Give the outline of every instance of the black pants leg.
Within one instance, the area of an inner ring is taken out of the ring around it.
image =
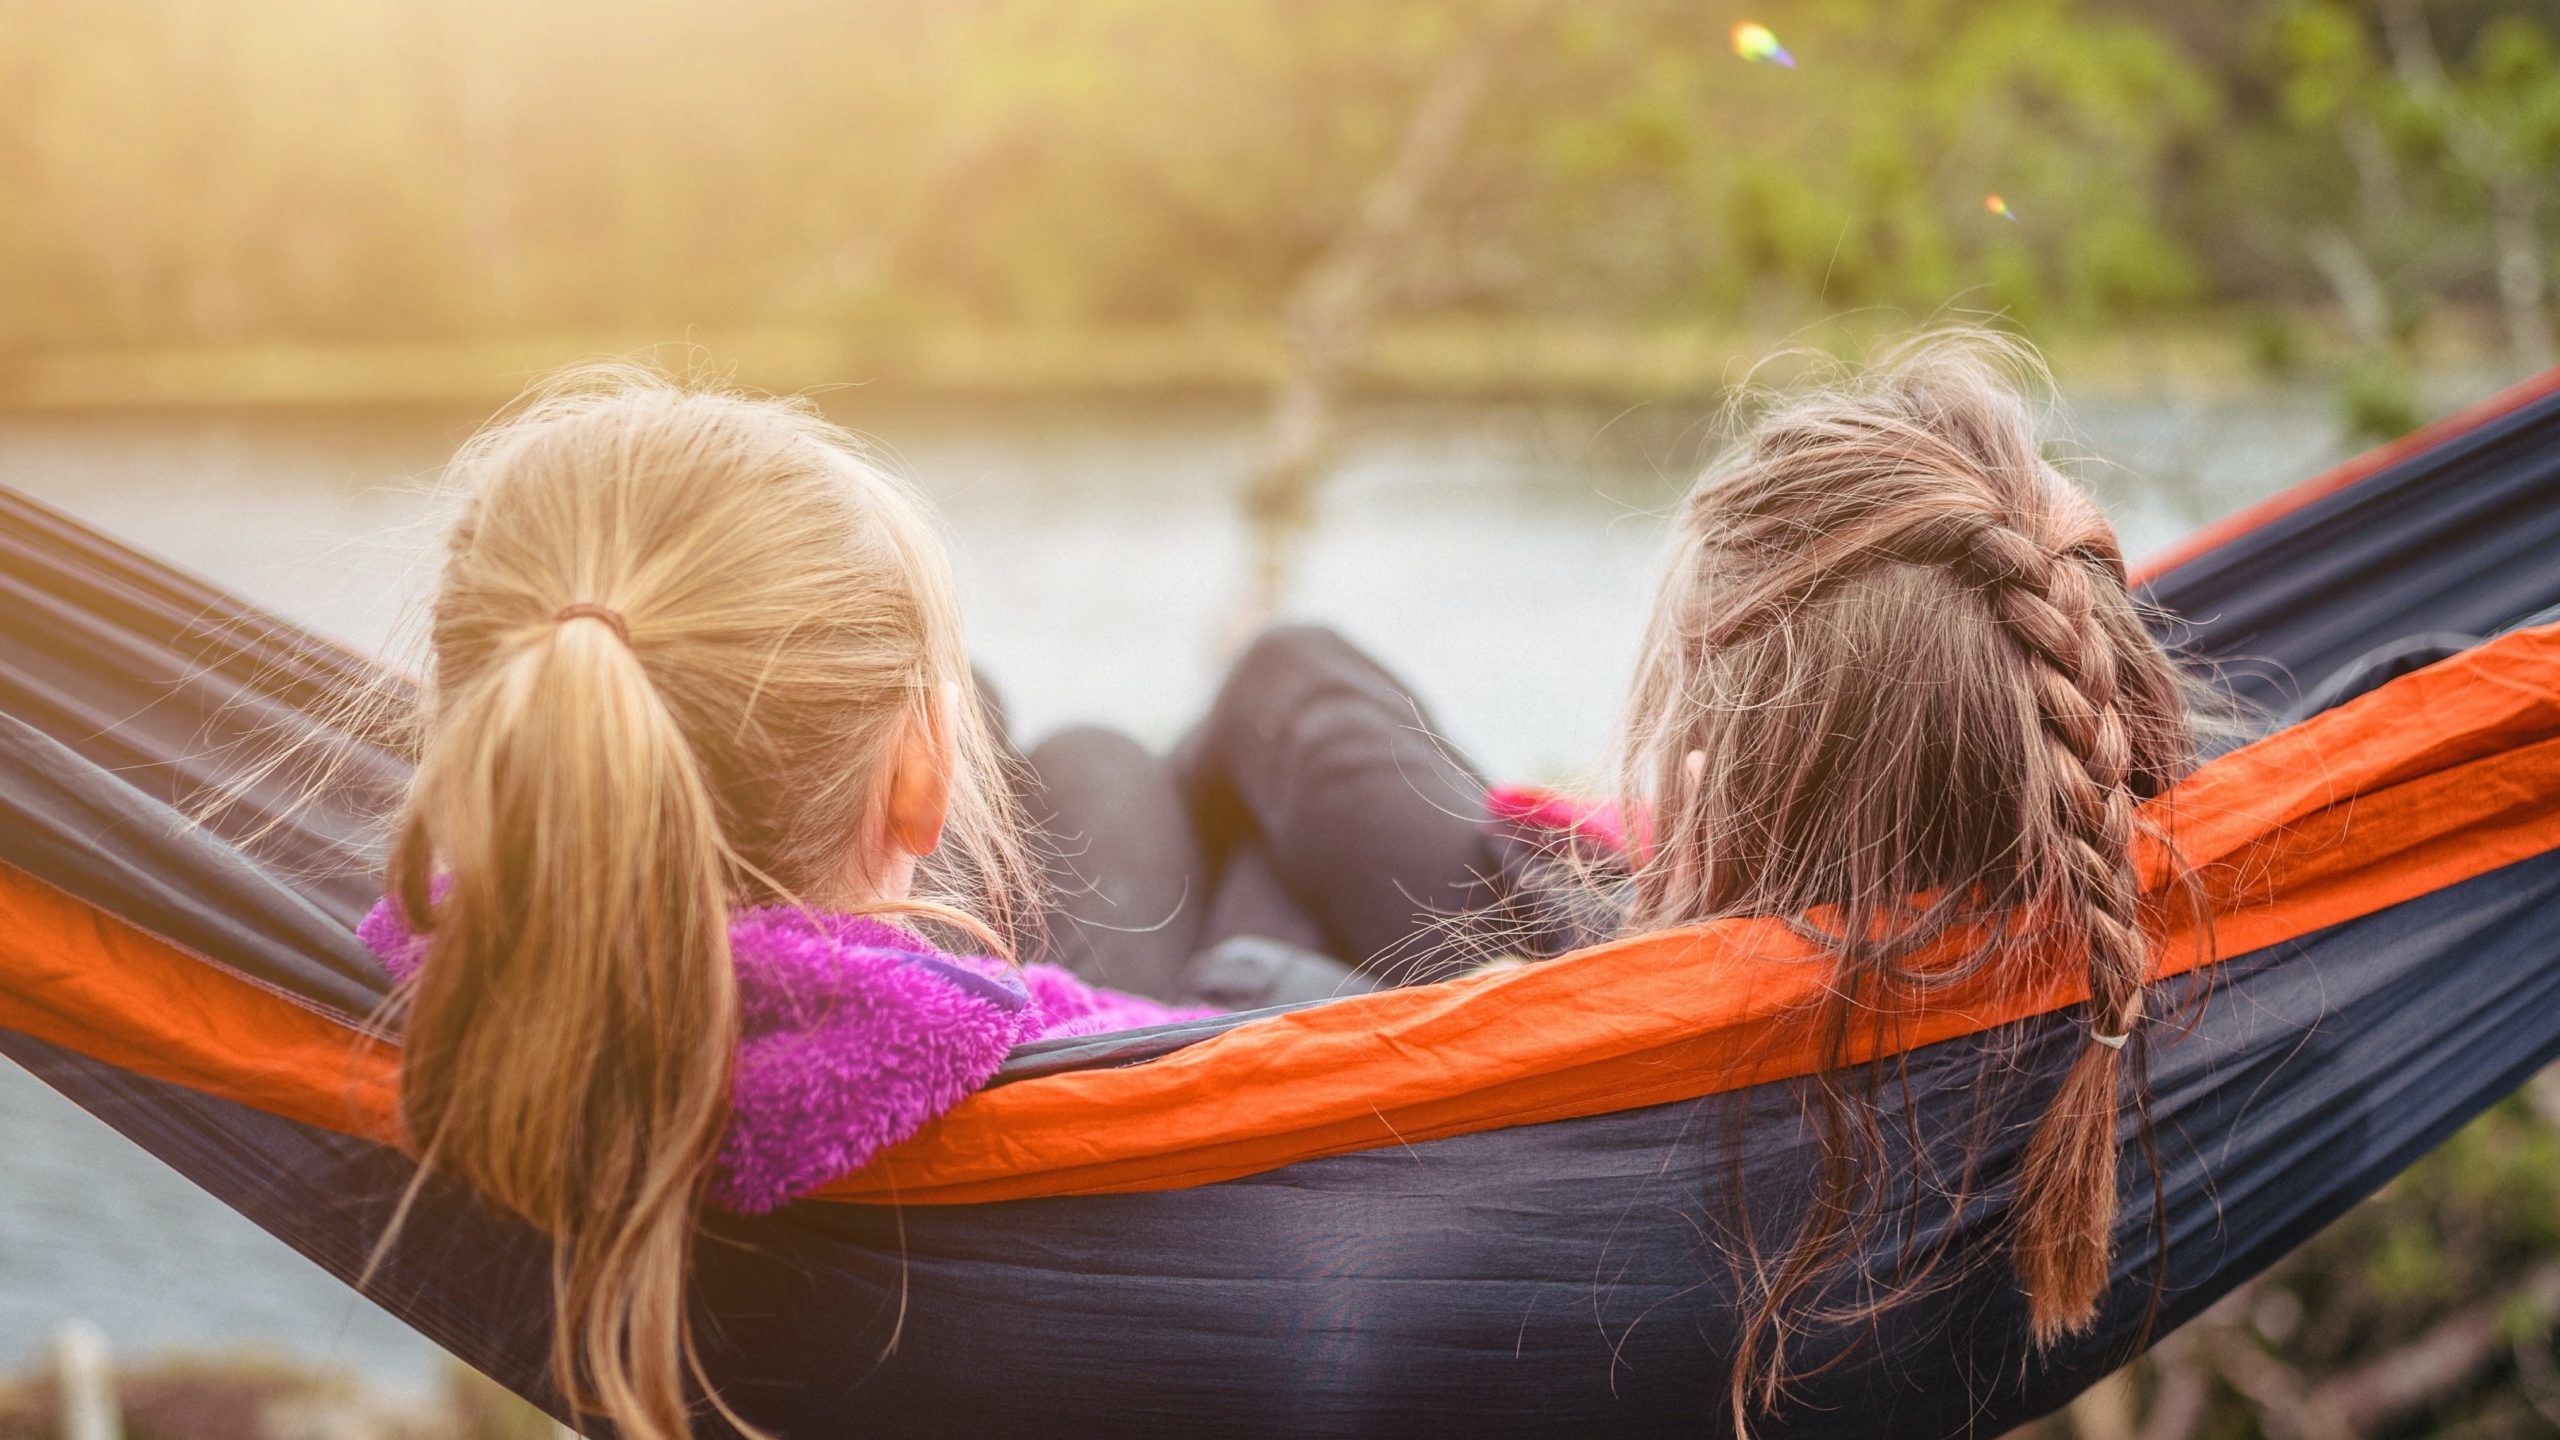
[[[1499,857],[1483,825],[1484,782],[1433,730],[1426,713],[1396,678],[1331,630],[1293,625],[1266,632],[1242,655],[1183,755],[1201,833],[1213,855],[1257,847],[1281,886],[1319,928],[1329,952],[1392,984],[1439,977],[1473,959],[1478,947],[1446,923],[1453,917],[1482,913],[1504,897]]]
[[[1231,842],[1217,858],[1217,876],[1200,937],[1204,950],[1238,937],[1254,937],[1321,954],[1331,953],[1329,941],[1321,925],[1306,912],[1279,877],[1259,837],[1249,836]]]
[[[1250,838],[1233,846],[1213,864],[1199,838],[1172,766],[1126,736],[1097,727],[1076,727],[1052,736],[1025,756],[1027,800],[1053,899],[1028,958],[1061,964],[1091,982],[1179,1003],[1207,1003],[1235,1010],[1328,997],[1369,988],[1325,954],[1321,930],[1297,906]],[[1244,938],[1281,943],[1223,947],[1221,942]]]
[[[1075,727],[1050,737],[1027,753],[1028,807],[1053,894],[1033,958],[1061,964],[1092,983],[1158,998],[1176,999],[1178,978],[1197,952],[1210,898],[1213,870],[1192,825],[1187,803],[1168,764],[1125,735],[1096,727]]]

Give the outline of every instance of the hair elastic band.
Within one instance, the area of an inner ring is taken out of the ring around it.
[[[596,619],[606,624],[623,644],[628,645],[631,639],[627,621],[619,612],[610,607],[596,602],[581,601],[565,605],[555,612],[552,619],[555,624],[564,624],[572,620],[583,618]]]
[[[2112,1050],[2121,1051],[2130,1039],[2130,1031],[2120,1034],[2108,1034],[2091,1027],[2088,1037],[2093,1041]]]

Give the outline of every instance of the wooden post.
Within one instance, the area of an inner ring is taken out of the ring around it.
[[[54,1339],[62,1440],[122,1440],[121,1422],[106,1338],[95,1326],[85,1321],[71,1320],[60,1326]]]

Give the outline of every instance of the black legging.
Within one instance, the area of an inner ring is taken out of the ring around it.
[[[1330,629],[1293,625],[1267,631],[1238,659],[1202,723],[1169,760],[1109,731],[1080,727],[1050,738],[1027,756],[1036,781],[1034,810],[1056,853],[1058,908],[1049,928],[1048,954],[1098,982],[1160,995],[1178,994],[1193,958],[1236,936],[1261,936],[1320,951],[1357,966],[1375,982],[1399,984],[1446,975],[1499,949],[1552,954],[1584,938],[1527,900],[1538,858],[1534,846],[1485,824],[1484,781],[1435,731],[1422,707],[1395,677]]]
[[[1428,714],[1400,681],[1334,631],[1293,625],[1265,632],[1237,661],[1199,728],[1167,759],[1114,732],[1085,726],[1060,733],[1031,752],[1036,816],[1050,840],[1058,902],[1045,935],[1046,954],[1098,983],[1178,1000],[1199,997],[1198,960],[1235,937],[1257,936],[1331,956],[1358,968],[1370,983],[1401,984],[1445,976],[1500,950],[1547,956],[1596,939],[1609,930],[1609,897],[1543,880],[1543,852],[1531,839],[1484,823],[1484,781],[1436,732]],[[2301,719],[2475,642],[2468,636],[2421,634],[2380,647],[2320,683],[2280,721]]]
[[[1211,934],[1210,913],[1220,899],[1217,872],[1193,824],[1187,799],[1172,766],[1123,733],[1082,725],[1059,732],[1029,751],[1031,808],[1053,893],[1042,936],[1041,955],[1095,983],[1166,999],[1186,999],[1186,973],[1196,957],[1228,933],[1253,933],[1304,944],[1308,938],[1285,905],[1242,920],[1241,929]]]

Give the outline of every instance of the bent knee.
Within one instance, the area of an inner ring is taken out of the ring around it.
[[[1283,683],[1298,677],[1333,674],[1349,668],[1367,669],[1370,664],[1354,644],[1332,627],[1316,623],[1296,622],[1267,626],[1251,640],[1232,666],[1229,686],[1254,688]]]
[[[1032,771],[1045,777],[1082,773],[1097,767],[1152,760],[1152,755],[1143,744],[1122,731],[1098,724],[1077,722],[1051,733],[1025,754]]]

